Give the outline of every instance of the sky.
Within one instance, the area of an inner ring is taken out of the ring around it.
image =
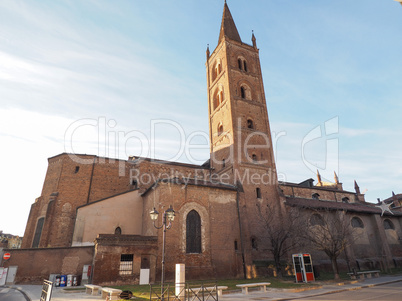
[[[208,135],[208,111],[205,64],[207,44],[213,50],[217,45],[224,1],[220,0],[149,0],[145,1],[133,0],[40,0],[0,0],[0,164],[1,202],[0,231],[23,236],[31,204],[40,196],[47,167],[47,158],[64,152],[81,153],[125,159],[131,154],[197,164],[201,164],[209,158]],[[250,44],[253,29],[259,50],[278,175],[280,180],[298,183],[316,176],[317,168],[325,181],[333,181],[335,171],[346,190],[354,191],[354,179],[370,203],[390,197],[393,192],[402,194],[402,138],[401,123],[402,101],[402,6],[393,0],[340,0],[336,1],[298,0],[227,0],[228,4],[243,42]]]

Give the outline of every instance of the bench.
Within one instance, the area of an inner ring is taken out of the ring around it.
[[[128,300],[132,298],[133,294],[131,291],[125,290],[127,291],[123,291],[119,296],[121,299]]]
[[[97,295],[98,295],[100,291],[103,288],[100,286],[90,284],[86,284],[88,285],[85,285],[86,289],[86,294]]]
[[[242,293],[247,294],[248,294],[248,288],[255,287],[259,287],[260,289],[260,291],[266,292],[266,286],[270,285],[270,283],[268,282],[264,282],[262,283],[257,283],[241,284],[235,285],[238,287],[242,289]]]
[[[102,288],[102,298],[108,300],[118,300],[120,299],[120,295],[122,292],[122,290],[110,288],[105,287],[107,288]]]
[[[199,291],[200,292],[203,288],[205,292],[210,293],[216,290],[218,294],[218,296],[222,296],[224,290],[228,288],[228,286],[214,286],[212,287],[203,287],[193,288],[187,289],[188,294],[189,293],[193,293],[194,295],[198,295]]]
[[[362,271],[355,273],[347,273],[351,278],[352,279],[356,279],[357,276],[360,279],[364,279],[365,277],[370,278],[372,278],[372,275],[374,275],[374,277],[379,277],[380,270],[375,270],[371,271]]]

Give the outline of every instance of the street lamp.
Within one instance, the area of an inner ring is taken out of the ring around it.
[[[150,211],[150,217],[153,222],[154,227],[158,229],[164,228],[163,229],[163,237],[162,258],[162,263],[161,284],[161,295],[162,301],[164,300],[164,284],[165,262],[165,249],[166,231],[172,227],[172,223],[174,220],[175,215],[175,211],[173,209],[171,204],[168,209],[164,211],[162,221],[162,225],[158,226],[159,225],[156,225],[157,218],[158,220],[159,213],[154,207],[152,211]]]

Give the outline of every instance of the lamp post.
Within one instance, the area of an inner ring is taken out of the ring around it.
[[[165,249],[166,231],[172,227],[172,223],[174,220],[175,215],[175,211],[173,209],[171,204],[168,209],[164,211],[162,221],[162,225],[160,225],[160,226],[156,224],[157,218],[158,220],[159,213],[155,208],[150,212],[150,216],[152,221],[155,228],[159,229],[163,228],[163,235],[162,256],[162,262],[161,283],[161,300],[163,301],[164,299],[164,285],[165,263]]]

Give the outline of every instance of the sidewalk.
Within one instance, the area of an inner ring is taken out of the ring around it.
[[[364,279],[366,280],[353,283],[349,283],[342,285],[330,285],[324,284],[321,288],[296,292],[294,290],[282,289],[270,289],[266,292],[252,291],[247,295],[240,293],[225,294],[218,299],[226,301],[255,300],[261,300],[283,300],[309,297],[328,294],[344,291],[358,289],[395,282],[402,281],[402,275],[398,276],[383,276],[378,278]],[[54,288],[53,291],[51,301],[68,301],[73,300],[77,301],[94,300],[102,301],[101,296],[92,296],[85,293],[84,289],[77,291],[66,291],[62,288]],[[24,291],[33,301],[39,301],[42,287],[41,285],[16,285],[11,287]]]

